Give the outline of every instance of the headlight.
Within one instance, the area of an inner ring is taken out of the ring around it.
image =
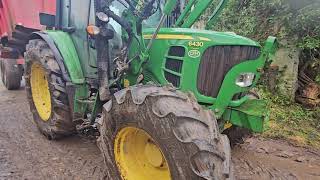
[[[236,80],[236,85],[240,86],[241,87],[248,87],[252,85],[253,83],[254,77],[255,79],[255,74],[253,73],[241,73]]]

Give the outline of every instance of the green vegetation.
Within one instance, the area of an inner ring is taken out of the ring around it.
[[[214,27],[212,29],[220,31],[232,31],[244,36],[253,38],[259,40],[265,40],[268,35],[273,35],[278,37],[282,43],[285,40],[302,48],[314,49],[320,47],[320,28],[319,24],[320,20],[320,2],[316,0],[308,0],[304,1],[296,0],[230,0],[229,6],[225,10],[221,16],[220,22]]]
[[[304,145],[308,145],[320,148],[320,109],[314,110],[307,109],[298,103],[292,102],[283,96],[271,93],[264,88],[260,88],[259,93],[262,97],[262,98],[267,100],[269,108],[271,109],[269,126],[263,136],[267,137],[276,138],[281,138],[290,140],[294,141],[299,144]]]
[[[320,1],[316,0],[307,0],[303,1],[297,0],[230,0],[228,7],[224,11],[218,24],[210,28],[219,31],[231,31],[241,35],[255,39],[262,42],[270,35],[277,36],[282,47],[298,47],[302,49],[300,62],[301,66],[309,65],[308,71],[314,71],[312,78],[315,82],[320,83]],[[290,101],[287,97],[268,92],[265,87],[261,84],[260,93],[267,100],[271,110],[270,119],[270,126],[264,136],[275,138],[281,138],[294,140],[301,144],[320,147],[320,108],[314,109],[308,109],[297,103]]]

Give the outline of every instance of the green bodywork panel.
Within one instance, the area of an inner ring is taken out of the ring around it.
[[[60,52],[64,60],[64,63],[67,69],[72,82],[75,84],[83,84],[85,81],[84,75],[82,70],[77,51],[71,38],[69,34],[61,31],[46,31],[47,34],[52,38]]]
[[[266,111],[267,107],[266,102],[262,100],[250,99],[248,99],[239,106],[237,107],[228,107],[223,115],[223,120],[227,121],[236,126],[243,127],[244,127],[253,131],[254,132],[263,132],[263,130],[267,124],[269,117],[268,111]]]
[[[224,107],[228,105],[233,95],[239,92],[247,90],[236,87],[235,80],[225,80],[222,86],[230,86],[219,93],[220,98],[224,98],[220,101],[214,98],[202,95],[197,89],[198,68],[201,60],[201,56],[208,47],[220,45],[248,45],[261,47],[258,43],[246,38],[232,34],[201,30],[178,28],[167,28],[169,29],[162,28],[159,35],[174,35],[179,36],[184,35],[179,39],[156,39],[150,52],[150,60],[144,65],[144,73],[146,73],[148,78],[150,76],[160,84],[167,84],[168,82],[164,76],[164,72],[167,71],[181,77],[179,89],[183,91],[192,91],[195,95],[200,103],[209,104],[214,104],[219,105],[216,107]],[[232,78],[242,72],[253,72],[257,73],[257,68],[263,66],[264,61],[262,58],[251,62],[250,63],[240,64],[232,69],[228,74],[226,78]],[[181,73],[173,72],[170,70],[165,68],[166,57],[177,60],[183,61],[183,65]],[[172,57],[168,56],[168,51],[171,46],[180,46],[185,48],[186,55],[183,57]],[[193,50],[196,50],[200,52],[200,56],[195,58],[188,56],[188,52]],[[197,47],[189,46],[189,42],[203,42],[203,47]],[[130,74],[129,79],[131,84],[135,84],[135,80],[138,74]],[[147,35],[152,33],[154,29],[149,29],[144,32]],[[132,66],[138,65],[137,62],[133,62]],[[234,81],[231,83],[227,81]],[[227,102],[220,102],[225,101]]]
[[[59,50],[63,58],[65,67],[67,70],[71,80],[74,93],[74,102],[73,113],[76,114],[84,114],[87,108],[87,104],[80,102],[80,100],[87,99],[88,97],[88,89],[89,91],[87,84],[85,83],[85,79],[80,62],[77,51],[71,38],[69,34],[61,31],[46,31],[46,32],[52,39]]]

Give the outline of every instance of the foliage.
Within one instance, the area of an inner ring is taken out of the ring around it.
[[[263,135],[267,137],[276,138],[281,138],[293,140],[301,144],[314,146],[320,148],[320,121],[317,120],[320,118],[320,109],[315,111],[306,109],[299,104],[290,102],[286,97],[280,95],[276,95],[267,91],[260,87],[260,92],[259,92],[262,96],[262,98],[267,100],[269,108],[271,110],[269,127],[268,127],[266,132]]]
[[[312,49],[319,48],[320,46],[320,3],[315,3],[307,6],[299,10],[298,11],[297,15],[293,22],[291,24],[291,34],[297,34],[300,38],[299,46],[305,49]]]
[[[230,0],[228,7],[224,11],[218,24],[211,28],[218,31],[232,31],[244,36],[253,38],[260,41],[264,40],[270,35],[278,37],[280,41],[288,39],[301,48],[310,48],[308,49],[320,48],[320,1],[314,0],[308,0],[304,2],[300,2],[297,0]]]

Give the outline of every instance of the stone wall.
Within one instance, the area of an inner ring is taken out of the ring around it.
[[[294,101],[296,92],[298,87],[298,73],[299,63],[300,49],[293,47],[289,47],[291,48],[285,47],[287,48],[280,48],[277,52],[274,60],[272,64],[274,66],[278,66],[281,76],[279,76],[278,83],[277,85],[279,93],[284,95],[288,97],[293,101]]]

